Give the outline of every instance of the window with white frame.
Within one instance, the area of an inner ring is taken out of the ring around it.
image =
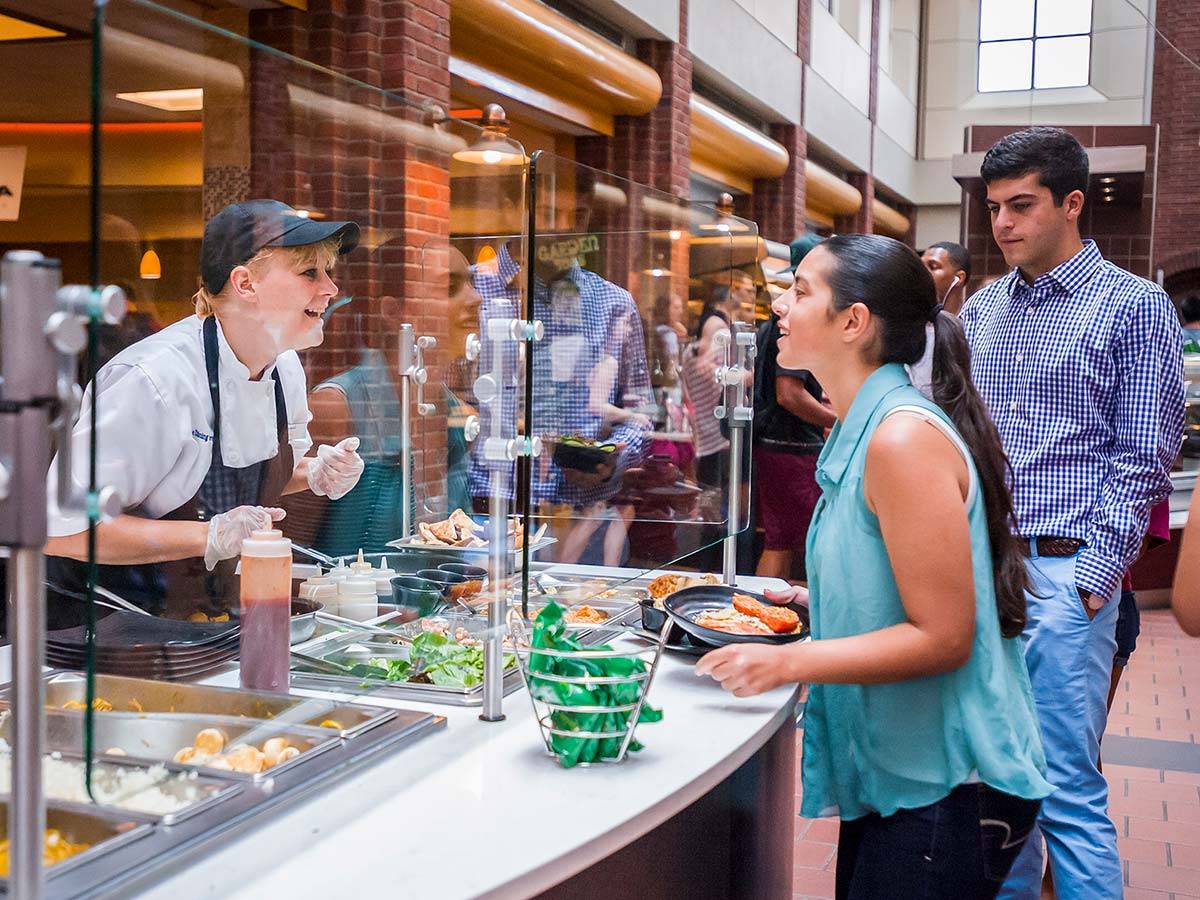
[[[977,88],[979,92],[1013,91],[1083,86],[1089,83],[1091,50],[1092,0],[980,0],[980,20]]]

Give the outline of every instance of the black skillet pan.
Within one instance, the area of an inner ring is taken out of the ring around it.
[[[768,605],[773,605],[761,595],[748,590],[721,585],[698,585],[679,590],[668,596],[664,604],[666,612],[675,623],[699,641],[715,646],[744,642],[748,643],[783,644],[801,640],[809,635],[809,613],[807,608],[798,604],[786,604],[800,617],[800,628],[796,633],[780,635],[733,634],[704,627],[696,624],[694,618],[704,612],[721,610],[732,606],[732,598],[735,593],[750,596]]]

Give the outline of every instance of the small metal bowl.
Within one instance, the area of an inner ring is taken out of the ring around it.
[[[397,608],[403,611],[402,619],[409,620],[434,614],[444,606],[443,586],[431,580],[413,575],[399,575],[390,579],[393,601]]]

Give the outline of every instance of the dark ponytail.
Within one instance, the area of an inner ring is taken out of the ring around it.
[[[971,452],[984,500],[991,550],[997,608],[1001,633],[1006,639],[1020,635],[1026,624],[1025,592],[1030,583],[1017,537],[1010,489],[1012,470],[988,410],[974,386],[970,372],[970,350],[957,317],[940,310],[932,277],[914,251],[898,241],[878,235],[838,235],[821,244],[835,260],[829,278],[835,308],[841,310],[861,301],[877,321],[877,338],[873,352],[880,363],[915,364],[924,354],[927,321],[934,324],[932,379],[933,400],[945,411]]]

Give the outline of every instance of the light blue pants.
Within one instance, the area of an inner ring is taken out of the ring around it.
[[[1031,558],[1027,565],[1034,594],[1027,594],[1028,625],[1022,635],[1048,768],[1047,778],[1057,790],[1043,801],[1038,823],[1048,851],[1058,900],[1120,900],[1123,895],[1122,869],[1117,847],[1115,827],[1108,815],[1107,783],[1097,767],[1100,741],[1105,729],[1118,609],[1118,593],[1089,621],[1078,594],[1074,576],[1076,558]],[[1015,862],[998,897],[1038,900],[1042,876],[1042,844],[1035,830]]]

